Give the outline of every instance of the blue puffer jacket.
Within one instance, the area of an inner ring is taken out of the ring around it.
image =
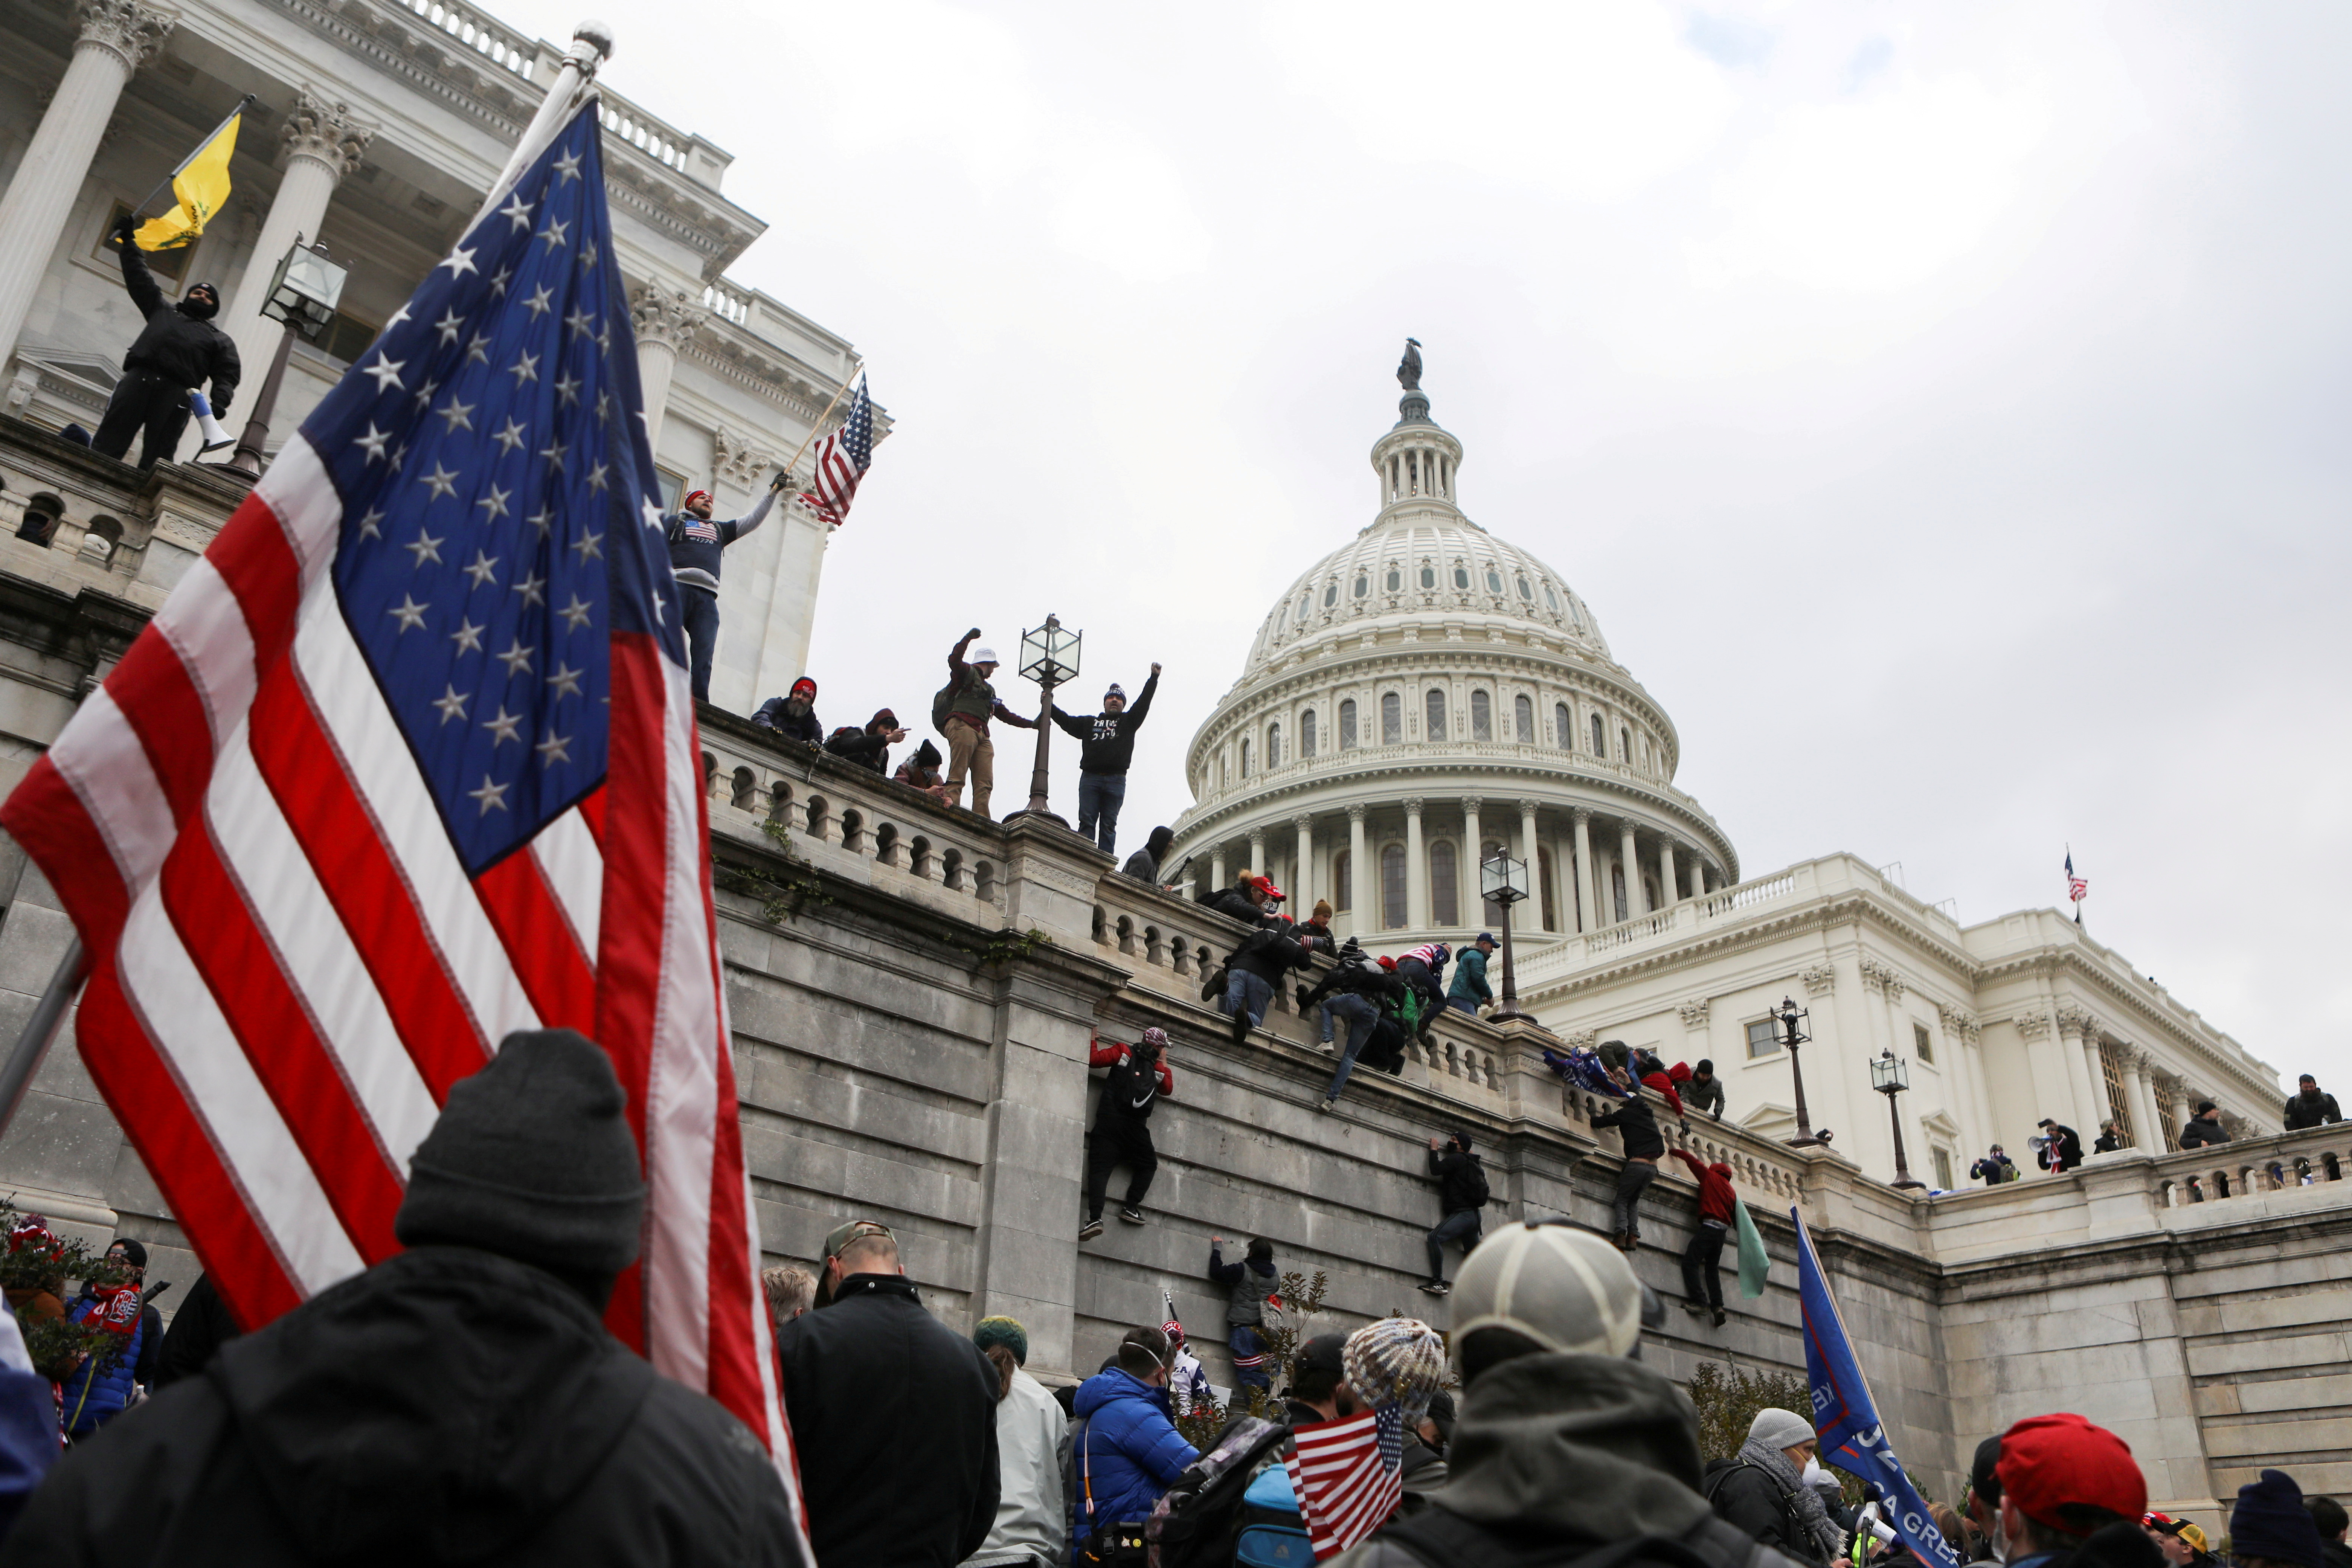
[[[92,1376],[96,1360],[86,1360],[63,1384],[63,1415],[66,1430],[74,1436],[85,1436],[122,1411],[130,1403],[133,1384],[133,1374],[145,1329],[142,1312],[141,1321],[123,1343],[121,1354]],[[87,1295],[76,1300],[69,1309],[68,1318],[78,1323],[100,1310],[103,1303]]]
[[[1075,1475],[1073,1544],[1074,1555],[1096,1530],[1121,1521],[1145,1519],[1166,1489],[1199,1455],[1173,1426],[1169,1394],[1115,1367],[1087,1379],[1075,1396],[1075,1411],[1087,1426],[1077,1437],[1072,1463]],[[1094,1508],[1091,1523],[1087,1509],[1089,1478]]]

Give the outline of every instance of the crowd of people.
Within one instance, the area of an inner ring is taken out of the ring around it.
[[[2047,1174],[2063,1174],[2082,1166],[2086,1155],[2081,1136],[2074,1129],[2045,1116],[2031,1142],[2036,1165]],[[2300,1075],[2297,1092],[2285,1100],[2281,1112],[2284,1129],[2292,1132],[2343,1121],[2335,1096],[2322,1090],[2313,1074]],[[2202,1098],[2178,1131],[2177,1142],[2181,1151],[2224,1145],[2233,1141],[2215,1101]],[[2023,1173],[2000,1143],[1991,1143],[1986,1154],[1972,1163],[1968,1173],[1969,1180],[1993,1186],[2018,1180]],[[2134,1134],[2118,1119],[2103,1120],[2089,1152],[2110,1153],[2133,1146]],[[2201,1196],[2201,1187],[2191,1186]]]

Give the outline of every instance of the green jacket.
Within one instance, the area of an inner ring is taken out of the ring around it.
[[[1493,993],[1486,978],[1487,957],[1476,945],[1473,944],[1460,950],[1448,994],[1453,997],[1463,997],[1483,1002],[1493,1000]]]

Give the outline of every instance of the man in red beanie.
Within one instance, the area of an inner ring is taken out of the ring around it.
[[[2002,1435],[1996,1473],[2001,1490],[1999,1517],[2010,1545],[2009,1568],[2028,1568],[2077,1553],[2102,1563],[2159,1565],[2162,1558],[2138,1523],[2147,1509],[2147,1483],[2126,1444],[2118,1436],[2074,1414],[2036,1415],[2019,1422]]]

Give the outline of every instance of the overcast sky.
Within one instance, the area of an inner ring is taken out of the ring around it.
[[[2063,900],[2065,848],[2091,880],[2090,930],[2276,1068],[2352,1093],[2352,979],[2347,979],[2347,385],[2352,11],[2319,5],[1544,4],[988,6],[604,0],[619,40],[611,85],[737,154],[726,191],[774,226],[732,273],[854,339],[897,426],[827,560],[812,664],[828,724],[926,711],[950,641],[974,622],[1002,648],[1052,610],[1086,632],[1084,691],[1169,666],[1128,795],[1121,852],[1190,804],[1181,758],[1285,584],[1372,517],[1368,447],[1394,419],[1401,340],[1422,339],[1434,416],[1465,443],[1461,494],[1469,515],[1559,569],[1681,731],[1679,777],[1733,837],[1748,877],[1837,849],[1902,866],[1910,890],[1973,921]],[[586,0],[495,0],[498,13],[560,40]],[[1001,750],[999,802],[1018,805],[1029,737]],[[1063,747],[1055,804],[1073,806],[1075,748]]]

